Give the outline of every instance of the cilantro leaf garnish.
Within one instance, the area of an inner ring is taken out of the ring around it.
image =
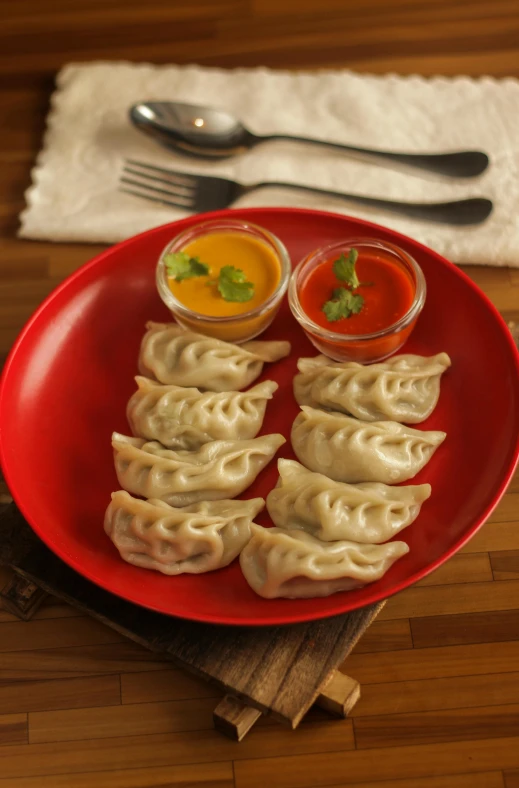
[[[355,269],[355,265],[358,257],[358,253],[356,249],[350,249],[347,259],[342,253],[338,259],[334,261],[333,270],[337,278],[341,281],[343,281],[351,287],[351,289],[355,289],[360,285]]]
[[[358,314],[364,303],[364,299],[361,295],[352,293],[351,291],[343,287],[333,289],[332,298],[324,304],[322,309],[326,317],[329,322],[335,322],[343,318],[349,318],[353,314]]]
[[[169,253],[164,258],[164,262],[168,275],[172,277],[178,282],[191,278],[203,276],[209,274],[209,266],[201,262],[198,257],[191,257],[186,252]]]
[[[214,282],[217,286],[218,291],[226,301],[239,302],[246,302],[252,299],[254,295],[254,283],[247,281],[245,273],[241,269],[228,265],[221,268],[219,274],[218,279]]]

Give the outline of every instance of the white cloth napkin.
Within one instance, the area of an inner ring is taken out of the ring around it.
[[[249,183],[264,180],[292,181],[324,188],[408,201],[442,201],[474,196],[487,196],[495,202],[494,214],[482,225],[469,228],[430,224],[295,191],[266,189],[248,195],[233,206],[307,206],[361,217],[389,226],[426,244],[455,262],[519,267],[519,81],[513,79],[376,76],[337,71],[314,73],[288,73],[261,68],[228,70],[200,67],[98,62],[68,65],[59,72],[43,147],[32,174],[33,184],[26,193],[27,206],[21,215],[21,237],[65,241],[114,242],[187,215],[182,211],[148,202],[117,191],[124,157],[129,157],[176,169],[227,176]],[[128,107],[142,100],[174,100],[222,107],[237,115],[251,130],[260,134],[278,132],[312,136],[360,146],[418,152],[481,149],[491,155],[491,167],[478,178],[456,180],[373,164],[318,147],[288,142],[269,142],[232,159],[210,164],[171,153],[134,128],[128,120]]]

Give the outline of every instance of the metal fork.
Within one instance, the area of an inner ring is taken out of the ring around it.
[[[449,202],[429,203],[410,203],[345,193],[305,186],[300,184],[268,181],[247,185],[225,178],[176,171],[129,159],[123,167],[120,190],[148,200],[193,212],[203,212],[226,208],[231,205],[240,197],[252,191],[266,187],[281,187],[321,195],[334,197],[349,203],[374,207],[413,218],[452,225],[472,225],[481,223],[489,216],[493,208],[492,202],[485,198],[473,198]]]

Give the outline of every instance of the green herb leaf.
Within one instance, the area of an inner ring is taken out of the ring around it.
[[[232,266],[223,266],[220,271],[217,283],[217,287],[224,300],[235,302],[245,302],[251,300],[254,295],[254,284],[246,280],[246,276],[243,271]]]
[[[358,257],[358,253],[356,249],[350,249],[347,259],[342,253],[338,259],[334,261],[333,270],[338,279],[347,283],[352,289],[356,289],[359,285],[359,281],[355,269],[355,265]]]
[[[171,253],[165,256],[164,261],[168,275],[174,278],[178,282],[191,278],[203,276],[209,274],[209,266],[201,262],[198,257],[190,257],[186,252],[179,252],[177,253]]]
[[[326,318],[329,322],[335,322],[345,317],[349,316],[350,312],[349,311],[345,312],[345,305],[338,300],[330,300],[324,304],[322,310],[325,314]]]
[[[353,314],[358,314],[361,310],[364,303],[364,298],[360,295],[354,294],[348,289],[341,287],[333,290],[332,299],[328,301],[324,304],[322,309],[326,317],[329,322],[335,322],[343,318],[349,318]]]

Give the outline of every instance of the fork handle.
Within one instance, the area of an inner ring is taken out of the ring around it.
[[[254,138],[256,143],[271,140],[296,141],[328,148],[334,150],[357,154],[372,159],[385,160],[392,163],[401,164],[425,171],[431,172],[450,177],[460,178],[473,177],[478,175],[485,171],[489,164],[489,157],[485,152],[475,150],[433,154],[413,153],[405,153],[370,149],[327,141],[316,138],[309,138],[292,135],[275,134],[266,136],[258,136]]]
[[[472,198],[456,201],[433,203],[411,203],[364,196],[305,186],[301,184],[282,182],[267,181],[245,187],[244,191],[250,191],[265,187],[277,187],[288,188],[312,194],[319,194],[340,199],[349,203],[378,208],[417,219],[455,225],[466,225],[479,224],[489,216],[493,208],[492,202],[485,198]]]

